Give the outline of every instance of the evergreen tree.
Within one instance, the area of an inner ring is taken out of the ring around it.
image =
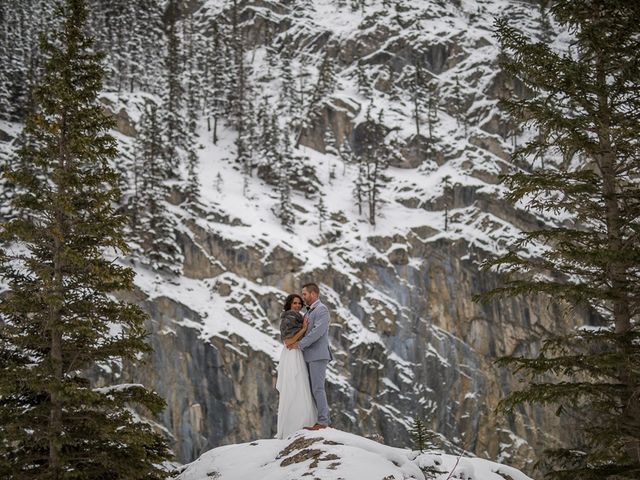
[[[325,150],[325,154],[329,155],[332,157],[339,157],[340,153],[337,147],[337,143],[331,125],[328,125],[325,130],[324,140]],[[335,163],[332,158],[329,161],[329,180],[332,181],[335,177]]]
[[[438,115],[439,95],[439,90],[436,81],[430,81],[427,85],[427,90],[428,98],[426,107],[427,109],[427,118],[428,134],[430,157],[433,158],[436,144],[439,140],[434,133],[435,129],[440,123]]]
[[[218,172],[214,183],[214,187],[217,193],[222,193],[223,178],[222,177],[220,172]]]
[[[414,68],[413,78],[410,84],[413,106],[413,113],[416,132],[416,137],[417,155],[419,160],[422,160],[422,140],[420,128],[422,123],[422,116],[426,113],[429,96],[427,86],[427,81],[422,70],[421,63],[417,61]]]
[[[197,128],[202,101],[201,96],[203,82],[199,70],[199,53],[203,50],[197,40],[197,36],[194,30],[192,16],[186,22],[188,46],[186,54],[186,117],[187,122],[185,142],[187,175],[185,189],[186,200],[190,205],[194,205],[199,201],[200,190],[198,174],[198,135]]]
[[[447,231],[448,229],[449,217],[449,213],[450,205],[449,196],[451,192],[451,187],[450,182],[451,178],[449,175],[445,175],[442,180],[443,187],[444,207],[444,230]]]
[[[308,127],[308,112],[307,110],[310,103],[311,95],[309,84],[309,79],[312,75],[309,71],[307,58],[303,56],[300,60],[298,72],[297,90],[295,94],[296,99],[292,107],[293,111],[292,128],[296,129],[298,133],[296,143],[296,148],[298,147],[302,132]]]
[[[306,109],[297,138],[296,145],[297,149],[305,129],[318,122],[322,114],[322,110],[328,96],[334,91],[336,83],[336,78],[332,58],[327,50],[324,56],[323,61],[319,69],[318,79],[309,100],[308,105],[304,108]]]
[[[418,451],[421,454],[427,450],[436,448],[438,441],[437,434],[429,429],[420,417],[416,417],[409,432],[412,443],[411,447],[414,451]],[[434,466],[426,466],[420,467],[426,479],[434,479],[445,473]]]
[[[435,447],[437,436],[435,433],[428,429],[424,422],[419,418],[415,418],[410,433],[413,445],[413,450],[419,451],[420,453],[424,453],[424,451]]]
[[[333,58],[331,51],[327,48],[324,55],[323,60],[319,68],[318,79],[311,100],[309,109],[312,120],[320,114],[321,110],[320,108],[324,102],[334,91],[336,86],[337,80]]]
[[[370,224],[375,225],[381,202],[381,194],[384,184],[388,181],[384,174],[389,165],[389,151],[384,143],[384,133],[378,132],[378,135],[382,135],[383,137],[379,142],[374,150],[369,153],[366,158],[367,160],[369,172],[368,204],[369,208],[369,220]],[[382,111],[381,112],[379,126],[383,128]]]
[[[186,201],[191,205],[195,205],[198,202],[200,194],[200,189],[198,171],[199,159],[196,151],[195,147],[190,148],[187,154],[187,176],[185,188]]]
[[[158,94],[162,93],[162,85],[156,80],[162,76],[165,56],[163,54],[166,45],[162,19],[164,15],[163,4],[154,0],[140,0],[135,5],[135,10],[137,14],[137,20],[135,26],[135,36],[130,40],[130,45],[134,53],[134,62],[132,70],[131,91],[137,83],[142,91]]]
[[[182,257],[178,247],[175,229],[175,223],[166,208],[168,169],[165,165],[164,149],[159,110],[158,106],[152,103],[148,103],[140,120],[139,131],[136,141],[136,165],[140,165],[139,186],[135,208],[137,220],[134,224],[134,237],[140,245],[140,249],[137,253],[146,258],[154,269],[179,274]],[[195,173],[195,160],[193,169]]]
[[[318,216],[318,221],[319,231],[322,232],[323,230],[323,225],[327,218],[327,210],[326,205],[324,201],[324,195],[322,191],[318,191],[318,197],[316,205],[316,209]]]
[[[542,349],[534,358],[510,357],[502,360],[533,381],[523,390],[512,393],[501,403],[503,411],[512,411],[522,403],[556,404],[558,415],[567,417],[579,411],[578,439],[566,448],[547,452],[546,459],[551,479],[633,479],[640,477],[640,403],[638,399],[640,380],[640,256],[638,248],[640,241],[640,144],[636,141],[640,132],[640,58],[640,5],[637,1],[561,0],[553,3],[549,10],[559,25],[573,32],[572,50],[563,54],[549,44],[533,42],[502,19],[496,25],[504,56],[502,66],[538,95],[527,99],[509,99],[503,105],[521,126],[543,132],[515,151],[515,160],[530,160],[548,151],[544,171],[536,162],[530,171],[519,171],[505,178],[511,201],[526,200],[530,209],[562,213],[568,219],[560,225],[547,226],[525,234],[505,255],[486,264],[504,274],[504,286],[487,293],[485,299],[500,295],[547,294],[571,307],[568,314],[586,306],[602,315],[603,325],[545,339]],[[525,254],[525,248],[533,242],[547,246],[543,254],[535,257]]]
[[[133,272],[104,257],[109,251],[127,251],[121,232],[126,219],[113,211],[119,196],[116,174],[109,163],[116,158],[115,140],[106,133],[111,126],[97,100],[102,78],[101,55],[94,53],[91,40],[85,34],[86,10],[83,0],[67,0],[55,11],[62,24],[51,39],[42,43],[46,61],[43,78],[33,94],[39,108],[26,119],[25,140],[17,154],[25,160],[20,168],[3,172],[18,188],[13,204],[21,216],[5,224],[2,237],[7,244],[21,247],[0,250],[0,272],[10,286],[0,306],[0,477],[10,479],[48,478],[53,479],[161,479],[166,475],[157,466],[169,456],[164,440],[145,423],[137,421],[129,406],[138,403],[157,415],[162,410],[164,401],[140,385],[117,385],[94,389],[82,373],[103,362],[136,361],[139,354],[149,351],[143,326],[146,316],[137,306],[114,300],[113,291],[133,289]]]
[[[358,214],[362,216],[364,199],[368,188],[368,180],[367,176],[368,172],[366,163],[361,155],[356,155],[357,169],[357,174],[356,179],[354,183],[354,189],[353,191],[358,209]]]
[[[455,75],[454,80],[455,82],[452,91],[452,101],[453,115],[456,120],[456,123],[458,127],[462,124],[464,131],[465,137],[467,133],[467,114],[465,110],[464,101],[462,93],[462,88],[460,84],[459,76]]]
[[[356,66],[356,75],[358,92],[363,95],[366,99],[370,98],[372,93],[369,79],[366,67],[363,61],[359,60]]]
[[[0,119],[5,119],[11,121],[22,121],[27,113],[32,110],[31,91],[35,84],[39,79],[41,67],[40,62],[41,54],[39,40],[39,32],[50,30],[56,21],[53,15],[51,2],[43,0],[36,0],[28,2],[8,1],[0,2]]]
[[[246,62],[245,55],[246,48],[244,36],[240,22],[240,14],[237,0],[233,0],[231,8],[231,46],[233,62],[232,77],[230,81],[230,96],[229,100],[233,124],[237,132],[236,145],[236,153],[238,162],[243,166],[243,171],[248,175],[251,171],[251,139],[253,135],[247,122],[252,122],[252,112],[248,111],[252,108],[252,99],[250,94],[249,73],[249,67]]]
[[[96,46],[106,53],[106,69],[105,85],[119,93],[127,90],[132,92],[137,85],[150,93],[160,93],[158,78],[162,71],[164,36],[162,22],[163,10],[161,5],[153,0],[138,0],[134,2],[123,0],[114,0],[110,2],[91,1],[92,9],[89,28],[95,33]]]
[[[282,226],[289,232],[293,232],[293,226],[295,222],[295,216],[292,209],[291,200],[291,187],[290,183],[294,173],[293,164],[293,155],[291,147],[291,143],[288,136],[284,134],[284,146],[283,151],[278,158],[278,165],[279,179],[277,187],[279,198],[279,202],[277,214]]]
[[[346,138],[342,144],[339,151],[339,155],[343,162],[343,170],[342,175],[346,174],[346,165],[354,162],[354,156],[348,140]]]
[[[258,165],[258,176],[263,179],[268,183],[277,185],[280,180],[280,168],[282,153],[282,133],[279,126],[277,113],[271,111],[266,100],[261,107],[261,130],[259,138],[260,158]]]
[[[294,103],[293,101],[294,97],[294,87],[295,83],[291,65],[291,58],[285,50],[280,57],[280,76],[282,86],[280,90],[279,104],[281,108],[287,112],[290,116],[293,115]]]
[[[389,100],[395,104],[399,104],[401,100],[400,96],[400,92],[399,88],[397,84],[397,75],[392,65],[388,63],[385,66],[385,71],[388,79],[389,85]]]
[[[206,53],[205,62],[204,82],[205,84],[204,90],[205,96],[204,102],[205,106],[205,113],[207,117],[208,130],[212,132],[212,140],[215,145],[218,141],[218,124],[221,118],[225,115],[226,107],[226,102],[225,89],[228,82],[226,72],[225,64],[227,61],[223,44],[223,37],[218,22],[213,22],[212,27],[212,37],[210,42],[207,42],[205,49]]]
[[[166,177],[171,178],[178,178],[181,161],[181,157],[189,146],[187,129],[185,128],[186,122],[182,113],[185,107],[185,90],[181,79],[184,71],[182,50],[177,30],[177,20],[179,13],[178,0],[169,0],[167,8],[167,40],[166,65],[166,82],[163,97],[162,120],[163,124],[164,164],[167,168]]]
[[[382,110],[377,123],[373,118],[372,113],[373,104],[371,103],[367,110],[362,133],[362,151],[358,157],[358,175],[355,183],[354,192],[359,213],[362,214],[363,199],[366,199],[368,210],[368,219],[371,225],[375,225],[381,201],[380,195],[383,187],[387,180],[384,173],[389,164],[391,151],[384,141],[385,136]]]

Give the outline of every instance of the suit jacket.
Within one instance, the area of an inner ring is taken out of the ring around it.
[[[299,342],[299,347],[303,354],[305,361],[308,362],[319,360],[332,360],[332,355],[330,351],[328,334],[329,330],[330,316],[328,308],[319,301],[318,301],[308,314],[308,328],[306,334]]]

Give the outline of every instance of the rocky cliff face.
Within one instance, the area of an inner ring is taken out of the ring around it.
[[[390,12],[381,1],[358,10],[328,2],[250,3],[242,10],[242,28],[258,56],[269,40],[283,52],[293,52],[293,62],[309,58],[332,57],[338,73],[337,87],[299,136],[318,172],[325,161],[334,162],[349,176],[351,166],[313,152],[326,153],[326,132],[330,128],[340,146],[346,141],[356,153],[364,147],[359,133],[367,103],[377,104],[385,114],[382,127],[399,130],[404,152],[386,187],[386,202],[400,204],[411,220],[401,228],[369,228],[357,217],[352,199],[332,207],[321,232],[299,245],[263,231],[237,211],[225,209],[223,199],[213,203],[222,213],[214,221],[185,215],[180,240],[184,257],[183,276],[207,285],[212,305],[198,309],[190,306],[189,295],[155,294],[144,288],[155,352],[152,362],[134,376],[153,385],[169,402],[162,422],[174,433],[178,457],[185,462],[214,446],[273,436],[278,397],[275,388],[275,367],[278,355],[277,318],[283,296],[311,279],[322,285],[322,297],[332,311],[331,343],[335,356],[327,382],[335,428],[378,438],[396,446],[410,444],[408,431],[414,418],[422,416],[444,441],[486,457],[506,459],[522,467],[533,458],[535,450],[561,440],[562,435],[548,411],[523,408],[515,418],[507,419],[492,414],[498,400],[517,385],[511,375],[492,364],[498,356],[535,351],[542,334],[570,328],[560,307],[545,298],[508,300],[489,305],[474,304],[472,297],[497,285],[495,274],[479,271],[480,262],[506,246],[511,237],[545,219],[510,207],[501,198],[498,175],[510,169],[509,152],[515,140],[507,121],[495,107],[498,97],[514,92],[524,94],[518,84],[501,73],[496,65],[497,50],[489,25],[501,8],[521,19],[523,28],[536,32],[536,9],[512,2],[479,2],[473,7],[437,2],[394,2]],[[410,90],[412,68],[420,62],[438,94],[436,132],[432,137],[414,132]],[[207,325],[222,321],[221,310],[273,341],[264,349],[229,325],[209,334]],[[296,206],[300,219],[293,236],[305,238],[298,229],[314,228],[315,207],[300,199]],[[326,196],[344,195],[336,184],[317,173]],[[249,242],[234,235],[235,230],[262,234]],[[383,221],[397,226],[393,210],[383,208]],[[265,85],[275,96],[281,87],[277,79]],[[362,94],[357,68],[372,93]],[[216,4],[208,15],[225,15],[224,6]],[[455,176],[450,185],[442,185],[446,174]],[[416,145],[430,146],[430,158],[421,150]],[[449,224],[445,230],[442,224],[445,213]]]
[[[542,410],[526,410],[511,420],[495,416],[492,410],[503,395],[517,385],[506,371],[496,368],[493,360],[502,355],[531,352],[538,344],[522,340],[567,327],[559,308],[546,299],[503,301],[487,307],[473,302],[471,296],[497,285],[494,275],[477,270],[483,254],[462,241],[430,241],[433,231],[419,227],[402,238],[378,236],[368,238],[377,253],[354,265],[350,276],[330,267],[303,271],[285,251],[271,255],[263,249],[247,249],[212,234],[182,245],[187,258],[199,258],[204,272],[209,268],[202,258],[210,257],[223,264],[227,273],[211,277],[228,313],[249,324],[258,321],[257,329],[275,338],[280,305],[285,292],[296,291],[303,282],[313,278],[323,286],[323,298],[332,312],[331,343],[335,358],[329,373],[328,390],[335,428],[376,438],[395,445],[410,445],[408,430],[414,417],[428,418],[430,428],[442,435],[444,445],[456,445],[484,457],[506,459],[522,467],[532,458],[535,447],[556,442],[560,432],[552,415]],[[278,397],[275,387],[277,353],[262,351],[232,328],[209,337],[203,324],[225,320],[208,317],[189,307],[189,296],[147,293],[144,304],[152,319],[149,325],[154,353],[149,363],[128,374],[155,388],[169,403],[161,422],[174,434],[177,457],[186,461],[215,446],[274,436]],[[259,278],[275,288],[266,290],[254,282]],[[216,314],[217,297],[210,309]]]
[[[518,385],[516,379],[493,363],[501,355],[534,353],[543,334],[573,328],[574,320],[549,298],[518,298],[487,305],[473,303],[472,296],[497,286],[496,274],[480,270],[481,261],[503,251],[519,232],[553,219],[505,203],[498,176],[517,167],[511,163],[509,151],[531,133],[516,132],[496,106],[501,95],[527,94],[517,82],[503,74],[497,66],[498,48],[492,34],[493,19],[505,13],[531,35],[540,35],[540,15],[535,3],[500,0],[449,2],[435,0],[283,1],[237,2],[256,104],[269,103],[283,125],[293,125],[290,134],[311,173],[291,198],[296,223],[286,231],[275,216],[279,196],[258,169],[244,175],[234,161],[237,132],[227,125],[221,127],[219,143],[212,146],[205,119],[201,119],[198,155],[201,196],[198,206],[184,204],[179,182],[174,182],[168,209],[176,225],[175,234],[182,256],[178,276],[156,273],[133,258],[138,288],[135,299],[150,313],[149,330],[154,353],[144,365],[114,371],[116,376],[150,385],[168,401],[160,422],[170,432],[178,461],[189,462],[212,447],[274,436],[278,400],[275,374],[280,348],[277,325],[283,297],[308,281],[318,282],[332,314],[330,337],[335,358],[328,373],[328,391],[335,428],[402,446],[410,444],[408,431],[415,418],[423,418],[448,449],[461,449],[526,468],[536,451],[561,441],[564,434],[549,410],[523,408],[511,419],[493,415],[498,400]],[[380,137],[395,141],[400,151],[386,171],[376,225],[360,212],[353,195],[359,167],[356,161],[330,151],[326,133],[332,133],[337,147],[359,153],[366,147],[365,112],[372,111]],[[335,75],[331,90],[303,108],[315,113],[297,124],[290,111],[280,107],[285,89],[281,73],[285,59],[293,72],[293,82],[307,96],[320,81],[323,61],[330,61]],[[124,154],[131,153],[141,109],[141,94],[105,92],[104,105],[117,118],[119,142]],[[229,1],[190,2],[180,18],[205,32],[211,23],[229,24]],[[0,140],[11,143],[15,128],[6,123],[0,125]],[[429,88],[418,92],[413,85],[419,67]],[[327,214],[319,212],[319,198],[325,202]],[[425,109],[415,114],[417,97]],[[114,376],[113,370],[104,370],[102,377]]]

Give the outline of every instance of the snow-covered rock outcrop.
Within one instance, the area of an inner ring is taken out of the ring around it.
[[[386,446],[359,436],[329,428],[320,432],[299,432],[284,440],[258,440],[248,443],[218,447],[204,454],[191,464],[184,466],[175,480],[284,480],[305,478],[331,480],[444,480],[453,479],[476,480],[532,480],[519,470],[505,465],[467,456],[457,456],[436,452],[418,452]]]

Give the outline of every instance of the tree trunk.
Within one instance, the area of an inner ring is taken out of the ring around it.
[[[374,162],[374,169],[370,179],[371,183],[369,195],[369,218],[370,224],[375,226],[376,211],[377,195],[379,186],[377,182],[378,178],[378,174],[379,160],[376,155]]]
[[[599,107],[598,141],[601,154],[597,159],[601,170],[607,232],[608,247],[610,251],[618,253],[623,249],[622,221],[616,191],[616,176],[617,158],[611,142],[611,111],[607,95],[601,92],[598,99]],[[607,274],[613,298],[613,314],[615,329],[615,333],[621,335],[619,348],[627,355],[632,349],[630,343],[623,335],[631,330],[630,302],[626,289],[629,282],[624,261],[615,258],[609,265]],[[626,365],[621,364],[618,373],[621,382],[629,393],[630,400],[623,408],[623,413],[620,419],[621,423],[625,423],[629,426],[637,423],[639,409],[637,399],[637,385],[634,378],[630,373]],[[625,448],[630,457],[636,461],[640,458],[640,444],[636,435],[634,440],[630,439]],[[596,63],[597,78],[601,91],[606,89],[606,75],[602,58],[597,58]]]
[[[50,357],[52,366],[51,377],[48,383],[51,405],[50,409],[48,438],[49,442],[49,471],[51,479],[57,480],[62,478],[61,450],[60,442],[62,435],[62,418],[63,400],[61,395],[63,379],[62,334],[60,322],[62,305],[64,292],[63,287],[63,274],[64,262],[62,255],[64,244],[64,213],[58,202],[54,223],[52,260],[53,264],[53,281],[49,301],[49,311],[46,329],[49,333],[51,345]],[[61,136],[59,140],[59,155],[57,168],[61,171],[67,170],[66,157],[66,117],[61,118]],[[58,199],[64,195],[64,186],[58,185]]]
[[[607,230],[608,249],[613,252],[620,252],[623,247],[623,242],[621,229],[622,224],[616,190],[616,156],[611,143],[611,115],[610,108],[606,94],[600,92],[599,97],[600,113],[599,117],[600,125],[598,131],[598,137],[600,150],[599,161],[603,184],[603,192]],[[613,311],[616,333],[625,333],[631,329],[631,319],[628,296],[625,291],[628,283],[625,266],[619,258],[609,264],[608,274],[611,290],[614,296],[613,305]],[[601,64],[603,60],[598,60],[596,65],[599,84],[606,90],[606,74],[604,68]]]
[[[414,117],[416,129],[417,153],[417,159],[422,161],[421,154],[420,128],[420,123],[419,118],[420,114],[419,107],[419,101],[416,94],[414,97],[414,105],[415,113]]]

